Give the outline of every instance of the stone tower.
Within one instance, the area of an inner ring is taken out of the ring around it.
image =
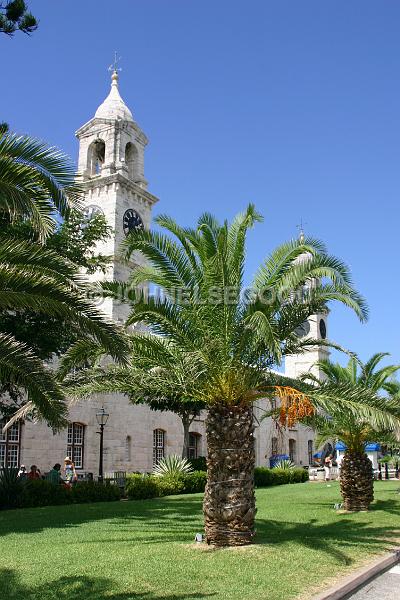
[[[113,230],[113,235],[111,239],[98,245],[98,251],[114,257],[105,278],[123,281],[127,279],[132,268],[144,259],[137,255],[128,266],[119,259],[120,246],[126,235],[133,229],[139,227],[149,228],[151,223],[151,212],[157,198],[147,191],[147,182],[144,176],[144,152],[148,139],[134,120],[131,112],[119,94],[117,68],[112,71],[110,93],[97,110],[94,116],[75,133],[79,141],[79,153],[78,170],[83,179],[84,195],[84,208],[88,218],[97,211],[103,213]],[[129,307],[107,299],[101,307],[113,320],[121,322],[125,320],[129,311]]]
[[[327,347],[319,346],[315,346],[300,354],[287,356],[285,359],[285,375],[292,378],[296,378],[303,374],[310,372],[317,376],[320,376],[320,370],[314,367],[314,364],[319,361],[328,359],[330,353]],[[310,338],[318,340],[323,340],[327,339],[327,324],[328,310],[310,316],[297,330],[296,333],[301,338]],[[301,229],[300,236],[300,241],[304,241],[304,233]],[[316,284],[316,281],[310,281],[306,286],[312,286]],[[305,257],[300,257],[299,260],[304,260]]]

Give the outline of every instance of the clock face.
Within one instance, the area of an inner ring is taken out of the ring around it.
[[[327,334],[326,325],[324,319],[321,319],[319,323],[319,328],[320,334],[322,339],[326,339]]]
[[[103,210],[98,206],[93,204],[94,205],[89,205],[83,209],[83,214],[86,220],[88,221],[94,216],[98,214],[104,214]]]
[[[310,324],[308,321],[304,321],[300,326],[295,329],[295,332],[298,337],[303,337],[309,334],[310,330]]]
[[[125,211],[123,218],[123,229],[126,236],[131,232],[135,230],[144,228],[143,222],[139,214],[133,209],[129,209]]]

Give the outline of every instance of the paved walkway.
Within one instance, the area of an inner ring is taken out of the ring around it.
[[[357,592],[349,597],[349,600],[400,600],[400,565],[396,565],[375,579],[368,583],[361,589]]]

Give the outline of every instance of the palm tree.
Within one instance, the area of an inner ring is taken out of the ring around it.
[[[52,316],[77,325],[85,338],[118,360],[123,357],[128,347],[126,342],[114,324],[108,321],[87,297],[87,285],[84,277],[75,265],[52,250],[44,248],[43,243],[57,225],[57,219],[67,218],[71,208],[77,208],[80,190],[75,181],[75,171],[68,158],[59,151],[29,137],[9,134],[4,127],[0,135],[0,219],[6,225],[22,220],[28,222],[32,231],[32,240],[23,239],[12,234],[12,227],[3,227],[0,233],[0,311],[10,312],[28,310]],[[9,383],[26,391],[27,403],[17,417],[33,409],[56,429],[64,424],[67,410],[64,393],[52,369],[42,362],[32,348],[6,332],[0,331],[0,384]]]
[[[287,353],[299,353],[318,342],[310,339],[299,340],[294,331],[311,315],[325,308],[328,301],[336,300],[352,308],[361,320],[366,320],[367,311],[364,301],[352,286],[348,269],[341,261],[328,255],[323,244],[315,239],[292,240],[277,248],[258,270],[250,287],[244,288],[245,249],[247,232],[261,217],[250,204],[244,213],[238,215],[230,225],[226,222],[221,224],[209,213],[201,215],[196,229],[182,228],[168,216],[160,216],[155,220],[167,233],[138,230],[129,235],[123,249],[127,258],[139,250],[147,259],[149,265],[136,268],[132,273],[130,291],[117,283],[104,284],[104,293],[114,297],[126,292],[132,302],[132,312],[126,325],[145,324],[150,332],[147,336],[133,332],[130,341],[135,352],[142,354],[146,345],[147,369],[156,368],[166,363],[160,339],[175,347],[177,352],[195,361],[197,374],[194,378],[187,393],[207,406],[208,481],[204,499],[204,516],[207,542],[220,546],[250,544],[254,534],[255,503],[253,474],[255,463],[253,427],[253,402],[266,394],[268,383],[267,368],[280,363]],[[155,286],[155,294],[141,291],[149,282]]]
[[[73,165],[69,158],[56,148],[47,146],[44,142],[39,141],[27,136],[8,133],[7,128],[3,128],[0,132],[0,217],[14,221],[20,219],[28,220],[36,233],[41,239],[45,239],[57,226],[57,214],[63,218],[67,218],[71,209],[79,207],[80,189],[76,182],[76,173]]]
[[[318,442],[320,446],[330,440],[340,440],[346,445],[346,451],[341,464],[340,485],[345,510],[352,511],[367,510],[374,497],[373,486],[373,472],[372,465],[365,451],[365,443],[391,440],[399,432],[399,422],[395,420],[391,421],[382,417],[382,411],[395,417],[400,416],[400,404],[398,394],[398,383],[392,379],[399,369],[400,365],[388,365],[377,369],[378,365],[387,354],[379,353],[372,356],[365,365],[352,356],[345,367],[327,360],[319,361],[316,365],[321,374],[321,379],[309,373],[305,378],[315,384],[318,393],[329,387],[332,392],[332,403],[328,416],[316,415],[306,421],[318,430]],[[358,395],[358,409],[354,410],[334,402],[335,395],[339,400],[347,398],[350,390]],[[371,399],[371,393],[378,396]]]
[[[146,404],[152,410],[173,412],[181,419],[183,430],[182,458],[188,458],[190,427],[200,410],[205,408],[204,404],[194,397],[195,382],[202,374],[201,368],[193,355],[184,355],[173,345],[163,338],[147,340],[148,334],[142,333],[144,343],[140,344],[139,334],[135,337],[133,346],[135,350],[131,353],[129,363],[125,365],[101,364],[70,374],[71,370],[76,364],[75,357],[69,360],[69,353],[62,359],[59,371],[70,396],[80,399],[94,394],[115,393],[125,394],[133,404]],[[96,358],[96,347],[93,354],[85,347],[80,354],[85,358],[89,356]],[[82,362],[80,357],[77,362]]]

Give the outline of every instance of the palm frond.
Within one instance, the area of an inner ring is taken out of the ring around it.
[[[39,410],[41,416],[56,429],[65,426],[67,413],[65,398],[64,394],[52,371],[42,363],[26,345],[19,342],[10,335],[0,334],[0,381],[7,381],[11,379],[17,385],[23,388],[26,392],[28,400]]]
[[[75,169],[69,158],[58,150],[28,136],[20,136],[9,132],[0,137],[0,212],[9,214],[13,220],[17,217],[30,219],[41,238],[48,236],[54,226],[54,211],[57,210],[63,217],[67,217],[69,210],[73,207],[78,207],[81,189],[76,183]]]

